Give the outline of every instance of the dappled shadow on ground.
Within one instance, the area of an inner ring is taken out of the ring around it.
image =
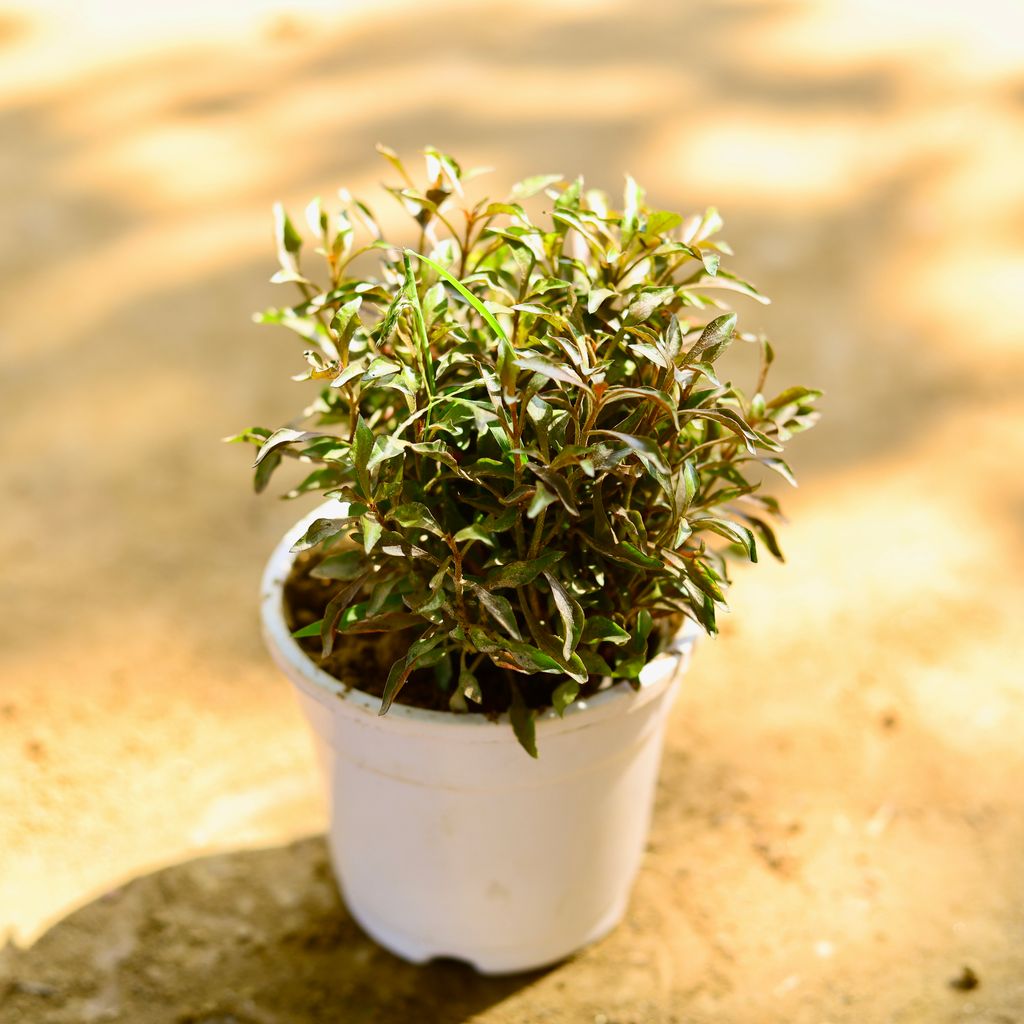
[[[288,12],[258,25],[244,14],[205,40],[168,38],[144,53],[118,42],[116,5],[90,40],[71,39],[60,60],[42,47],[57,28],[28,11],[0,17],[4,63],[37,53],[30,86],[0,95],[0,407],[3,411],[4,485],[0,492],[0,721],[13,738],[0,746],[0,923],[27,935],[91,893],[156,862],[181,861],[80,910],[25,952],[7,953],[5,1009],[15,1022],[99,1020],[115,1004],[134,1022],[308,1020],[341,1005],[348,1020],[592,1020],[799,1022],[911,1019],[1000,1022],[1020,1016],[1020,839],[1020,579],[1021,347],[1022,75],[1005,59],[1013,29],[984,36],[994,0],[952,23],[946,8],[891,7],[876,26],[860,2],[647,4],[432,4],[334,17]],[[294,413],[300,392],[287,390],[302,344],[248,322],[249,311],[282,300],[270,284],[269,205],[349,186],[365,196],[387,171],[371,151],[378,139],[409,153],[429,142],[500,171],[485,181],[495,191],[533,170],[576,172],[613,191],[628,169],[663,207],[721,206],[738,267],[776,300],[740,310],[745,326],[766,328],[777,343],[780,377],[825,388],[824,423],[793,446],[804,487],[787,505],[797,523],[782,533],[790,564],[741,575],[722,643],[701,651],[672,729],[652,851],[624,927],[581,958],[527,981],[486,981],[453,964],[415,972],[366,941],[338,903],[319,840],[281,849],[286,838],[319,829],[306,735],[258,643],[254,607],[260,564],[298,508],[248,494],[248,458],[216,439],[254,421],[273,426]],[[945,982],[971,956],[982,974],[981,994],[957,995]],[[278,847],[194,861],[196,851],[245,843]],[[97,46],[106,63],[74,69]]]
[[[247,322],[247,312],[281,298],[267,285],[266,208],[277,195],[293,200],[387,175],[371,151],[378,138],[409,152],[428,140],[500,168],[494,188],[540,166],[584,172],[594,184],[615,189],[627,168],[648,182],[658,202],[683,207],[719,200],[727,216],[740,267],[776,298],[776,307],[743,309],[746,325],[767,327],[778,343],[780,374],[825,388],[827,415],[820,429],[794,445],[794,460],[810,481],[907,449],[963,404],[1010,400],[1021,353],[1008,348],[980,357],[977,321],[967,349],[956,320],[926,301],[908,302],[919,256],[929,262],[971,243],[934,197],[963,171],[967,128],[932,117],[921,68],[894,52],[829,64],[766,59],[757,39],[800,23],[792,4],[655,5],[639,20],[609,5],[582,19],[539,11],[507,23],[478,8],[459,11],[459,32],[433,8],[324,28],[298,18],[287,33],[269,30],[254,46],[211,53],[211,46],[178,47],[144,60],[121,53],[71,88],[10,101],[0,109],[0,135],[13,155],[0,166],[11,238],[3,259],[9,282],[0,394],[8,436],[32,439],[10,466],[11,569],[24,598],[4,616],[12,650],[33,644],[44,600],[31,560],[45,549],[73,591],[117,578],[91,606],[120,620],[144,601],[192,643],[208,647],[240,620],[181,614],[181,590],[213,596],[253,582],[231,566],[254,566],[291,513],[245,495],[246,460],[237,449],[218,449],[215,439],[253,421],[276,425],[298,402],[282,383],[297,364],[298,345]],[[48,635],[70,645],[103,628],[86,617],[51,617]],[[799,188],[808,165],[823,177],[811,188]],[[723,123],[739,136],[739,148],[719,137]],[[763,149],[743,149],[743,137],[770,140]],[[793,159],[792,185],[777,175]],[[224,544],[227,522],[243,533]],[[972,216],[989,208],[973,196]]]
[[[136,880],[89,904],[55,926],[28,951],[8,951],[0,967],[0,1013],[5,1023],[119,1020],[181,1024],[302,1024],[313,1021],[341,1020],[355,1024],[466,1021],[537,979],[538,972],[506,978],[484,978],[467,966],[450,960],[416,968],[388,954],[364,935],[345,910],[330,873],[324,841],[315,838],[277,849],[226,854],[188,862]]]

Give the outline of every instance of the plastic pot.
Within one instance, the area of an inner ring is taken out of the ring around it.
[[[338,513],[334,502],[310,512],[284,537],[269,560],[262,582],[262,631],[273,658],[294,685],[314,734],[330,805],[329,847],[337,880],[354,919],[381,945],[413,963],[443,956],[467,960],[483,973],[511,973],[554,963],[607,933],[622,918],[647,837],[667,715],[698,631],[691,623],[643,671],[638,692],[622,682],[570,706],[562,719],[552,711],[537,716],[538,759],[531,759],[520,747],[505,716],[495,722],[481,715],[431,711],[398,704],[379,717],[380,699],[344,685],[316,665],[290,635],[283,613],[283,585],[295,557],[289,550],[315,518]]]

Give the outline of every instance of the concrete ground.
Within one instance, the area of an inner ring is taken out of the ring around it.
[[[0,1022],[258,1023],[470,1020],[490,1024],[838,1024],[1024,1022],[1024,416],[1024,175],[1024,13],[1014,0],[893,4],[866,0],[439,3],[334,4],[181,0],[173,5],[3,0],[0,4],[0,921]],[[743,307],[743,322],[770,330],[779,352],[779,377],[825,388],[823,425],[793,445],[802,487],[787,496],[786,563],[741,573],[721,639],[701,649],[673,714],[651,845],[625,924],[570,963],[528,977],[484,980],[456,963],[411,969],[364,939],[338,902],[319,837],[325,825],[310,746],[287,685],[272,668],[256,634],[255,593],[263,558],[303,506],[250,496],[246,457],[219,436],[291,415],[296,348],[288,337],[249,323],[249,312],[274,301],[268,212],[274,198],[298,205],[345,184],[363,193],[385,172],[371,148],[378,139],[407,152],[428,142],[499,170],[494,188],[534,171],[578,172],[613,190],[629,169],[664,207],[720,206],[742,270],[775,298],[771,308]]]

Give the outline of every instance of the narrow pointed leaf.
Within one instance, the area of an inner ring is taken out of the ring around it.
[[[507,587],[518,587],[526,585],[547,569],[559,561],[564,556],[564,552],[549,552],[535,559],[514,561],[494,569],[488,574],[486,585],[491,589],[495,589]]]
[[[333,650],[336,628],[342,615],[360,592],[373,571],[368,570],[347,584],[334,596],[325,609],[321,630],[321,637],[323,649],[323,657],[329,657]]]
[[[509,712],[511,724],[518,742],[531,757],[537,758],[535,714],[533,710],[527,706],[517,685],[513,683],[510,709]]]
[[[473,590],[481,604],[510,637],[516,640],[521,640],[522,638],[511,603],[505,598],[500,595],[492,593],[483,586],[473,585]]]
[[[563,624],[563,644],[562,649],[563,657],[568,660],[580,640],[584,625],[584,613],[578,602],[572,596],[561,582],[548,571],[543,574],[551,589],[552,595]]]
[[[554,691],[552,697],[552,705],[557,714],[562,717],[567,707],[575,701],[580,689],[580,683],[574,680],[570,679],[559,685]]]
[[[702,362],[713,362],[715,358],[731,340],[737,323],[737,317],[735,313],[729,313],[718,317],[711,321],[705,328],[700,337],[686,355],[687,362],[696,362],[699,356]]]

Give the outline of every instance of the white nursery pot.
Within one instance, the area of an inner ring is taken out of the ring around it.
[[[485,974],[529,970],[558,961],[608,932],[622,918],[647,837],[667,714],[692,650],[698,628],[689,622],[670,647],[643,668],[639,692],[622,682],[568,708],[563,719],[550,710],[535,722],[539,759],[533,759],[520,747],[505,716],[496,722],[478,714],[454,714],[396,704],[380,718],[380,699],[347,687],[317,667],[291,636],[283,614],[283,585],[295,557],[289,550],[315,518],[340,514],[334,502],[307,515],[283,538],[270,559],[261,584],[263,634],[274,659],[295,686],[314,733],[330,801],[329,847],[338,882],[353,918],[380,944],[413,963],[447,955],[468,961]]]

